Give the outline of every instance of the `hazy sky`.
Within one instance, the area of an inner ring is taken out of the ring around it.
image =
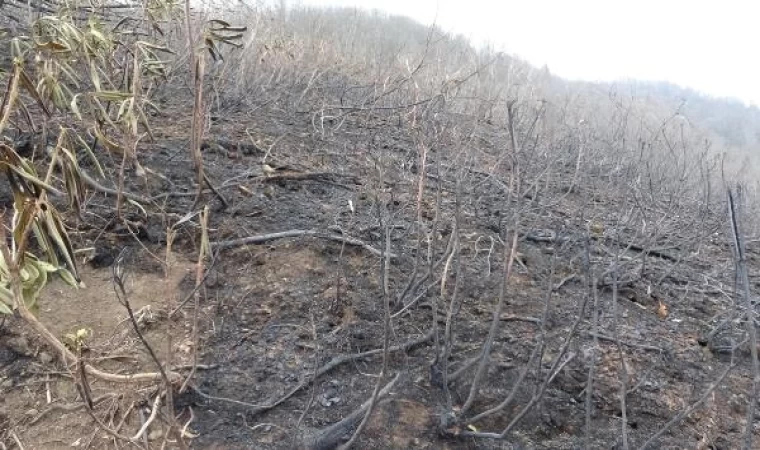
[[[293,0],[288,4],[355,6],[409,16],[426,24],[436,21],[443,29],[468,36],[476,43],[488,41],[496,47],[517,55],[538,66],[546,64],[553,73],[567,78],[591,80],[613,80],[625,78],[669,81],[717,96],[730,96],[760,105],[760,2],[748,0],[504,0]]]

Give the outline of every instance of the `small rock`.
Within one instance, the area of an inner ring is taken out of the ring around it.
[[[53,360],[52,356],[48,353],[44,351],[42,351],[38,356],[38,357],[41,363],[46,365],[51,363]]]
[[[8,339],[7,344],[9,348],[19,355],[24,356],[29,356],[33,354],[33,353],[29,345],[29,342],[26,337],[22,336],[17,336],[12,338]]]
[[[267,257],[266,253],[263,252],[255,254],[252,258],[252,261],[253,265],[258,266],[264,265],[267,261]]]
[[[116,251],[114,249],[106,247],[97,247],[94,252],[92,256],[88,259],[87,263],[92,267],[96,269],[104,268],[109,267],[114,263],[116,255]]]
[[[748,401],[743,395],[737,394],[733,394],[730,398],[728,402],[729,405],[734,412],[741,415],[745,415]]]
[[[320,399],[320,404],[325,407],[330,407],[336,404],[340,403],[341,400],[340,397],[329,397],[329,398],[322,396]]]
[[[331,381],[326,384],[329,386],[323,393],[319,395],[318,400],[321,405],[325,407],[330,407],[336,404],[341,402],[341,398],[338,395],[339,391]],[[336,380],[332,380],[333,382]]]
[[[207,273],[205,283],[206,287],[211,288],[215,288],[223,286],[223,279],[220,275],[218,271],[214,269],[212,269]]]
[[[157,429],[154,429],[149,432],[147,437],[149,441],[155,441],[163,437],[163,430],[159,428],[155,428]]]
[[[37,409],[33,408],[26,411],[25,415],[31,417],[35,417],[39,415],[39,411]]]

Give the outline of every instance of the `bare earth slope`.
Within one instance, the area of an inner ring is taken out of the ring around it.
[[[466,121],[452,114],[441,118],[436,133],[411,131],[403,113],[361,110],[320,124],[313,107],[294,112],[275,101],[255,109],[231,106],[212,123],[204,150],[209,174],[231,206],[223,210],[210,192],[212,242],[293,230],[314,231],[221,250],[205,280],[199,312],[201,336],[195,387],[175,400],[176,413],[194,435],[192,448],[296,448],[315,443],[327,427],[347,417],[371,396],[382,365],[383,349],[383,257],[386,227],[390,233],[390,261],[387,280],[391,309],[390,350],[385,383],[400,375],[389,394],[381,399],[354,448],[521,448],[530,449],[621,448],[621,380],[625,382],[628,444],[637,449],[679,413],[702,401],[648,448],[738,448],[745,425],[747,397],[751,382],[749,356],[733,295],[733,264],[721,208],[686,211],[651,203],[642,207],[623,190],[604,189],[612,174],[600,172],[574,179],[575,158],[556,161],[555,177],[535,177],[538,187],[523,196],[516,228],[514,203],[506,202],[510,173],[507,152],[510,136],[504,122]],[[191,166],[185,140],[188,119],[174,120],[185,101],[171,97],[157,126],[157,141],[141,150],[142,163],[151,170],[148,187],[133,179],[128,189],[146,196],[177,193],[132,213],[142,245],[126,230],[108,225],[113,199],[94,192],[85,222],[74,222],[77,244],[109,255],[125,245],[132,249],[130,287],[135,308],[145,307],[144,331],[165,359],[166,327],[171,323],[173,362],[185,374],[191,361],[193,302],[188,302],[174,320],[167,321],[166,299],[184,299],[192,288],[198,232],[192,221],[181,227],[174,248],[180,255],[168,278],[161,274],[166,225],[178,221],[192,204]],[[13,318],[0,325],[0,436],[10,449],[13,435],[28,448],[114,448],[116,442],[96,427],[81,404],[70,377]],[[43,295],[41,318],[58,334],[84,327],[92,330],[87,357],[115,370],[152,369],[151,363],[124,320],[127,314],[114,298],[107,266],[84,271],[85,290],[73,293],[55,284]],[[482,383],[466,416],[471,418],[513,396],[502,410],[470,424],[446,424],[444,411],[457,411],[466,402],[477,365],[466,364],[480,353],[499,298],[508,246],[517,229],[517,256],[503,294],[505,302]],[[147,409],[151,386],[117,386],[93,382],[93,397],[105,396],[94,411],[107,423],[120,424],[128,436],[140,427],[139,415],[128,413],[129,407]],[[448,400],[442,383],[435,342],[444,338],[446,314],[453,298]],[[160,419],[146,436],[152,449],[167,445]],[[751,272],[759,268],[757,243],[748,243]],[[502,431],[519,417],[503,440],[476,434]],[[441,261],[425,279],[429,245],[433,262]],[[428,148],[425,170],[421,170],[420,141]],[[421,171],[425,176],[423,200],[417,199]],[[438,316],[438,333],[433,333],[434,310]]]

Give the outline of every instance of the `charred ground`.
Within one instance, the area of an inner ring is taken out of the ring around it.
[[[503,99],[484,95],[468,104],[466,81],[442,82],[431,96],[415,85],[416,72],[371,83],[347,69],[296,76],[269,47],[255,68],[260,89],[241,98],[239,82],[219,79],[202,150],[206,171],[228,205],[206,190],[203,203],[210,206],[209,236],[215,252],[204,275],[197,311],[192,298],[199,231],[197,220],[186,216],[194,207],[193,163],[186,148],[192,98],[179,81],[160,87],[161,112],[153,118],[155,142],[141,144],[139,158],[148,171],[146,180],[130,174],[125,189],[135,195],[124,222],[114,220],[114,196],[92,185],[83,217],[67,217],[76,247],[95,251],[82,275],[88,287],[77,292],[53,283],[42,297],[40,317],[59,337],[82,327],[91,331],[84,357],[118,373],[153,368],[113,293],[111,265],[123,247],[131,249],[125,264],[133,306],[141,311],[140,328],[162,358],[187,376],[196,350],[199,366],[190,387],[137,444],[154,448],[176,445],[166,441],[166,415],[174,413],[194,437],[187,440],[192,448],[332,448],[348,439],[364,416],[360,406],[391,381],[355,444],[356,448],[623,448],[623,428],[629,447],[735,449],[744,438],[752,376],[743,305],[736,293],[735,265],[716,161],[667,118],[651,129],[636,126],[634,103],[594,116],[587,110],[567,110],[548,101],[553,83],[542,84],[543,92],[514,82]],[[18,319],[9,317],[0,328],[0,442],[32,448],[125,448],[91,421],[69,373]],[[94,415],[131,436],[140,427],[159,388],[148,385],[125,386],[93,381]],[[99,185],[113,189],[119,160],[102,150],[108,175]],[[535,82],[513,63],[477,66],[472,79],[496,67]],[[179,222],[168,269],[165,273],[167,228]],[[756,241],[746,243],[750,274],[758,268]],[[491,341],[482,378],[476,376],[484,345]],[[168,300],[191,299],[172,317]],[[388,354],[384,378],[378,383],[386,337]],[[242,245],[233,240],[258,235],[259,243]],[[197,315],[200,335],[196,348],[192,329]],[[486,434],[509,431],[501,440]],[[592,129],[578,125],[581,115]],[[474,379],[478,385],[468,403]]]

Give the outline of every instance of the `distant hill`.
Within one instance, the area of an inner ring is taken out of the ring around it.
[[[666,82],[645,82],[639,81],[630,83],[631,89],[639,94],[656,98],[676,104],[682,104],[682,113],[690,119],[711,132],[722,141],[715,143],[724,145],[736,151],[750,151],[755,155],[760,155],[760,109],[755,106],[749,106],[736,99],[712,97],[698,92],[692,89],[685,88]]]
[[[400,104],[399,96],[436,95],[447,82],[452,85],[466,79],[467,83],[457,85],[458,105],[466,111],[476,107],[481,115],[489,116],[487,104],[506,94],[539,99],[555,105],[564,111],[554,119],[568,122],[554,125],[566,128],[581,120],[595,122],[600,135],[606,133],[612,117],[629,107],[650,132],[675,116],[687,123],[690,142],[701,152],[707,145],[713,154],[727,154],[727,167],[742,167],[746,173],[753,166],[760,167],[760,108],[746,106],[736,99],[715,98],[671,83],[633,80],[613,83],[596,83],[565,80],[552,74],[545,68],[537,68],[511,55],[500,54],[488,48],[475,49],[466,38],[423,25],[406,17],[351,8],[281,7],[260,10],[259,17],[271,16],[270,21],[259,22],[256,35],[246,53],[255,53],[259,58],[258,65],[269,63],[281,78],[289,67],[294,72],[311,74],[313,86],[330,76],[347,77],[368,83],[402,81],[394,93]],[[245,81],[236,81],[252,89],[262,88],[256,77],[247,77]],[[287,52],[288,58],[277,58]],[[476,97],[481,104],[474,107]],[[589,116],[600,116],[591,121]]]

